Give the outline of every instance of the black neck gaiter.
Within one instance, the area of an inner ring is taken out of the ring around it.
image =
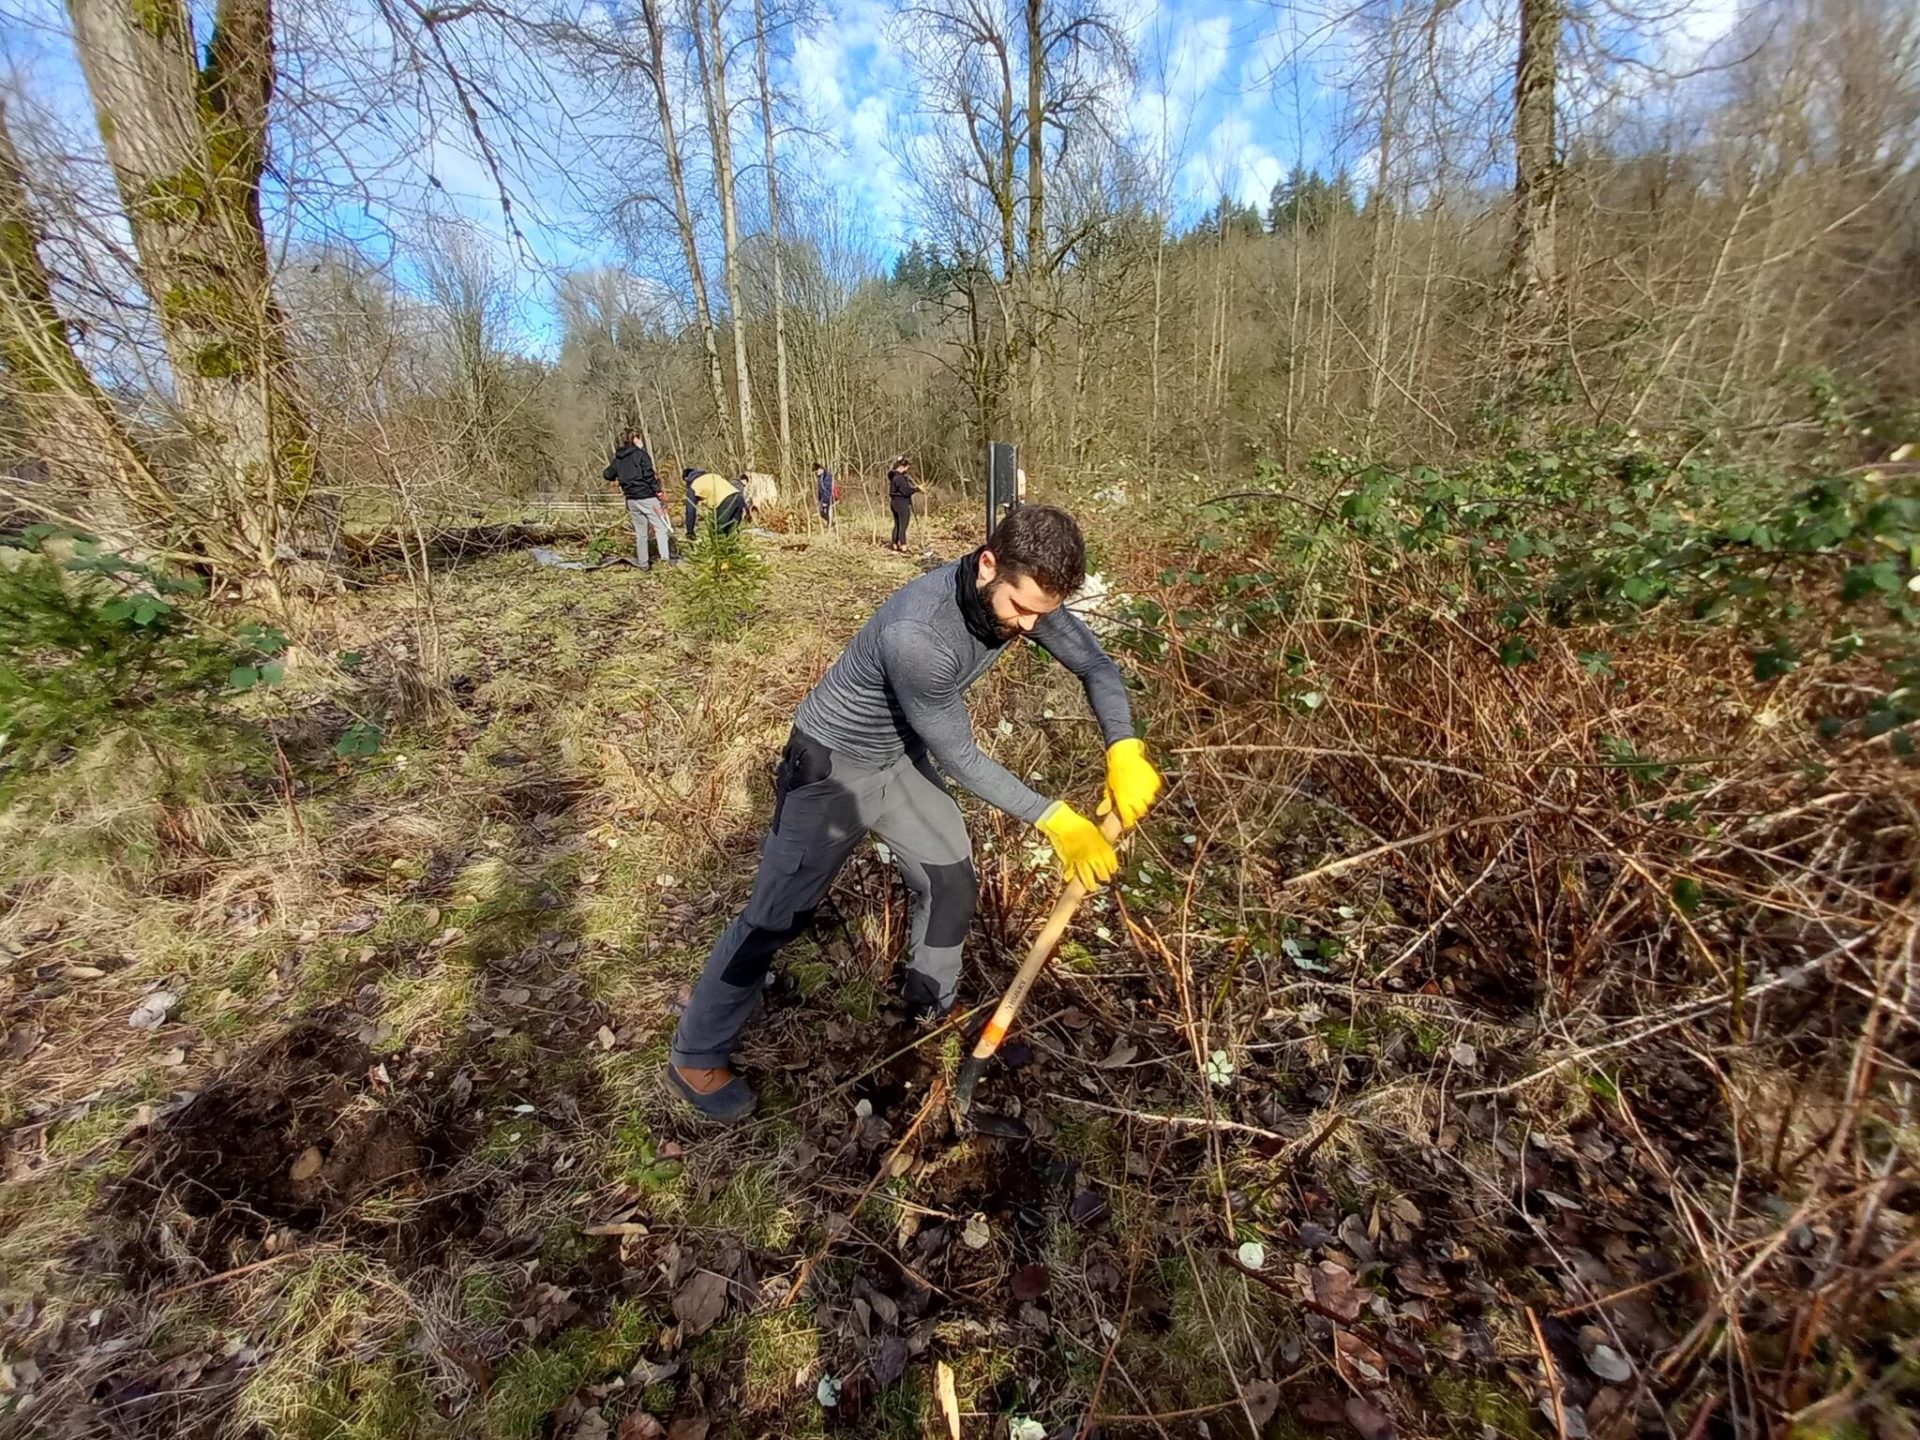
[[[1003,647],[1011,637],[1004,632],[985,593],[978,584],[978,566],[984,545],[964,558],[956,568],[956,597],[961,614],[969,632],[982,643],[991,648]]]

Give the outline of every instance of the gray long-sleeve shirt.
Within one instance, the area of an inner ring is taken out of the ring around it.
[[[969,630],[956,599],[956,570],[965,560],[941,567],[902,587],[883,603],[803,701],[795,717],[797,727],[832,751],[877,768],[891,763],[921,744],[948,777],[986,802],[1030,824],[1036,822],[1050,803],[981,751],[975,741],[964,693],[1007,647],[986,645]],[[1030,636],[1081,680],[1108,746],[1134,735],[1130,706],[1121,675],[1085,623],[1062,606],[1037,622]]]

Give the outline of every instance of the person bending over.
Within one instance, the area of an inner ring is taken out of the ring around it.
[[[1015,640],[1030,639],[1081,679],[1106,743],[1106,788],[1099,814],[1112,809],[1126,826],[1138,823],[1163,784],[1135,732],[1121,673],[1083,622],[1062,604],[1085,580],[1084,542],[1074,518],[1054,506],[1019,506],[996,528],[986,545],[907,584],[884,601],[800,705],[777,772],[773,812],[748,904],[718,938],[677,1026],[666,1074],[671,1088],[709,1119],[737,1121],[752,1113],[757,1096],[731,1068],[731,1053],[754,1008],[775,953],[804,929],[853,849],[870,830],[887,844],[914,898],[911,947],[902,993],[910,1015],[937,1019],[952,1008],[978,889],[965,823],[941,773],[987,803],[1038,828],[1052,844],[1067,874],[1093,888],[1111,879],[1119,864],[1114,850],[1097,825],[1060,800],[1049,802],[979,750],[964,693]]]

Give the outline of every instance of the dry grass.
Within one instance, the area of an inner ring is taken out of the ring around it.
[[[1799,722],[1823,671],[1756,692],[1730,643],[1683,631],[1643,634],[1592,675],[1578,633],[1516,671],[1490,654],[1487,617],[1433,605],[1454,577],[1420,570],[1309,575],[1295,620],[1215,660],[1186,645],[1147,665],[1137,703],[1175,780],[1115,892],[1094,902],[1020,1024],[1032,1063],[992,1080],[988,1103],[1025,1113],[1031,1144],[928,1133],[850,1216],[959,1039],[885,1029],[873,1018],[905,929],[898,888],[864,855],[835,892],[849,927],[791,947],[793,991],[748,1038],[767,1118],[733,1133],[692,1126],[658,1081],[674,999],[748,884],[774,756],[798,700],[874,602],[913,570],[860,538],[857,518],[840,537],[777,550],[763,614],[740,639],[703,647],[664,629],[660,576],[555,574],[502,555],[437,576],[430,616],[401,588],[361,592],[317,613],[279,730],[301,782],[294,798],[209,779],[191,803],[88,775],[15,826],[4,873],[9,1041],[1,1333],[16,1378],[0,1427],[190,1435],[591,1435],[635,1409],[710,1416],[716,1435],[921,1434],[934,1425],[933,1359],[953,1365],[968,1429],[1016,1413],[1068,1431],[1096,1411],[1110,1433],[1245,1433],[1244,1396],[1277,1384],[1287,1434],[1321,1421],[1312,1397],[1345,1392],[1328,1323],[1304,1303],[1290,1267],[1341,1254],[1387,1308],[1355,1322],[1374,1345],[1401,1338],[1379,1400],[1408,1434],[1548,1433],[1530,1306],[1596,1435],[1666,1410],[1683,1426],[1717,1414],[1822,1424],[1886,1414],[1901,1396],[1898,1317],[1913,1314],[1910,1170],[1912,785],[1881,751],[1822,747]],[[1072,679],[1038,658],[1009,658],[974,695],[982,743],[1041,788],[1093,805],[1099,747]],[[985,1002],[1054,882],[1020,826],[973,811],[985,889],[968,999]],[[672,1294],[692,1266],[729,1276],[729,1314],[703,1337],[673,1334]],[[372,760],[338,763],[327,750],[347,719],[407,704]],[[1107,548],[1119,588],[1153,594],[1163,562],[1128,525]],[[1580,1359],[1588,1322],[1635,1362],[1632,1385],[1601,1386]],[[125,1018],[155,985],[181,997],[167,1024],[139,1032]],[[885,1337],[913,1346],[898,1384],[872,1381]],[[289,1178],[307,1144],[328,1157],[318,1190]],[[1267,1248],[1266,1283],[1226,1263],[1249,1240]],[[801,1305],[778,1304],[805,1260],[822,1257]],[[814,1399],[823,1374],[848,1386],[838,1419]],[[1039,1301],[1013,1297],[1010,1276],[1045,1266]],[[1158,594],[1171,612],[1212,603],[1200,592]],[[975,1214],[990,1233],[977,1251],[957,1237]],[[1409,1262],[1441,1290],[1407,1291]]]

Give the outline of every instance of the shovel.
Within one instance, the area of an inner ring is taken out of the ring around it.
[[[969,1056],[962,1064],[955,1083],[952,1102],[956,1115],[967,1116],[976,1085],[1006,1036],[1039,973],[1043,969],[1083,900],[1091,892],[1077,880],[1068,881]],[[1118,844],[1124,830],[1117,815],[1109,812],[1102,820],[1101,829],[1110,844]]]

